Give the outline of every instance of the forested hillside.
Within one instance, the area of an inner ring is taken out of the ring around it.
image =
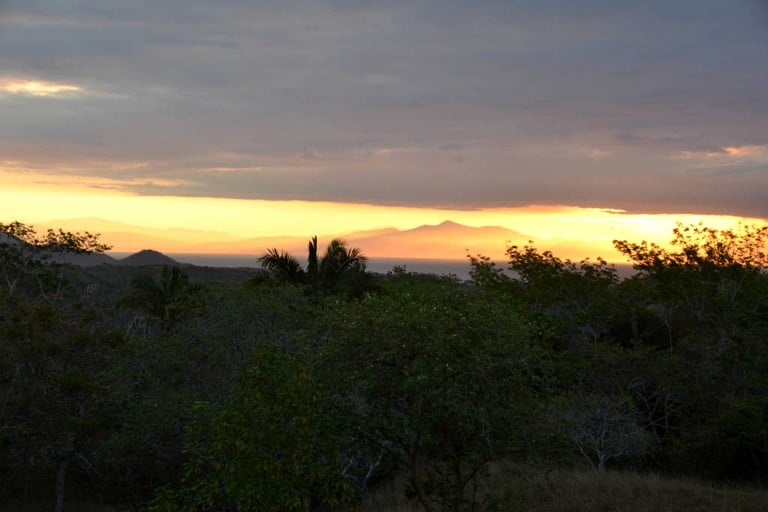
[[[278,249],[254,248],[254,264],[260,258],[266,270],[218,280],[214,271],[198,272],[174,266],[121,267],[105,265],[85,268],[56,263],[53,255],[107,250],[97,235],[52,231],[40,236],[29,226],[11,222],[0,229],[0,353],[0,503],[14,503],[15,509],[76,510],[86,501],[98,510],[219,511],[345,510],[358,508],[395,481],[415,511],[511,510],[525,491],[504,484],[515,474],[549,475],[572,468],[586,468],[596,474],[656,474],[761,488],[768,482],[768,227],[744,226],[732,231],[678,225],[671,250],[643,241],[614,242],[637,272],[624,281],[601,259],[572,262],[531,246],[507,248],[508,265],[501,267],[482,255],[468,257],[471,279],[412,273],[400,266],[383,276],[366,271],[364,251],[334,239],[323,253],[316,238],[309,241],[307,265]],[[700,502],[700,510],[721,510]]]

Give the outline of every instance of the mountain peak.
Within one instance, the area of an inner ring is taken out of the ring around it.
[[[177,265],[178,263],[171,258],[157,251],[149,249],[144,249],[121,260],[119,260],[119,265],[134,266],[157,265]]]
[[[437,224],[426,224],[413,229],[417,230],[441,230],[463,228],[467,228],[467,226],[460,224],[450,220],[446,220]],[[406,231],[412,231],[411,229]]]

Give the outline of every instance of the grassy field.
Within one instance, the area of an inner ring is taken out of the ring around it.
[[[691,479],[680,479],[628,471],[609,471],[600,475],[588,469],[568,469],[548,471],[511,465],[497,464],[491,469],[490,482],[500,511],[551,512],[765,512],[768,508],[768,490],[734,486],[721,486]],[[403,492],[404,480],[396,479],[377,488],[364,502],[362,512],[419,512],[423,510],[417,502],[406,500]],[[0,504],[0,512],[48,512],[53,510],[53,499]],[[116,507],[75,500],[67,502],[66,510],[82,512],[128,512],[130,507]]]
[[[527,470],[512,466],[497,465],[492,470],[491,481],[500,511],[553,512],[765,512],[768,508],[768,489],[753,489],[741,487],[720,486],[690,479],[678,479],[651,474],[641,474],[634,472],[614,471],[598,474],[591,470]],[[422,510],[418,503],[404,499],[402,481],[396,481],[380,487],[364,502],[364,512],[418,512]]]

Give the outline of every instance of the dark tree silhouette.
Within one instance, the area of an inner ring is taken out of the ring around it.
[[[259,258],[262,268],[268,270],[277,281],[297,284],[302,283],[306,280],[306,275],[298,260],[288,253],[275,248],[267,249],[266,254]]]
[[[344,240],[334,239],[328,245],[322,258],[318,258],[318,244],[317,237],[313,236],[308,243],[308,263],[305,271],[297,259],[285,251],[274,248],[268,249],[266,253],[259,258],[262,268],[269,270],[276,281],[297,284],[307,284],[315,291],[334,291],[347,277],[364,274],[366,267],[367,258],[359,248],[349,248]]]
[[[187,275],[177,266],[164,265],[161,272],[160,280],[158,281],[147,275],[137,276],[132,283],[132,289],[128,296],[124,299],[124,303],[142,308],[150,315],[159,321],[162,332],[166,333],[183,315],[196,307],[198,302],[198,297],[202,289],[198,284],[190,283]]]

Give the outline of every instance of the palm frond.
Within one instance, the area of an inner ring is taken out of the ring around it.
[[[346,242],[341,239],[333,239],[327,247],[326,253],[321,262],[321,273],[327,284],[332,286],[339,278],[342,274],[355,271],[364,271],[367,258],[359,248],[348,248]]]
[[[303,281],[305,275],[300,263],[291,255],[285,251],[281,251],[276,248],[271,248],[262,256],[258,259],[262,268],[271,272],[277,280],[296,283]]]

